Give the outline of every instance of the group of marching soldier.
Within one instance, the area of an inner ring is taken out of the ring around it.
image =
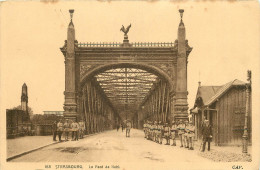
[[[60,143],[62,141],[61,138],[61,137],[63,133],[65,137],[65,141],[68,141],[69,137],[69,133],[71,132],[71,140],[74,141],[78,140],[79,138],[82,139],[84,135],[85,127],[85,123],[82,121],[79,122],[71,120],[66,119],[64,123],[61,119],[57,124],[56,120],[53,124],[53,141],[56,141],[56,135],[58,135]]]
[[[176,122],[172,121],[170,126],[167,122],[164,125],[160,120],[159,122],[155,121],[147,121],[145,122],[143,127],[144,127],[145,138],[149,140],[151,140],[157,143],[162,144],[163,140],[164,137],[166,141],[166,145],[170,145],[170,140],[172,140],[172,145],[170,146],[176,146],[176,138],[178,134],[181,143],[180,147],[184,147],[189,149],[190,150],[194,150],[194,144],[193,140],[195,133],[195,126],[191,123],[193,122],[183,121],[180,120]]]

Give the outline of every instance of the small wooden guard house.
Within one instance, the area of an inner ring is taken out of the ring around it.
[[[193,122],[196,127],[196,138],[201,140],[202,134],[201,129],[203,120],[207,118],[212,126],[213,142],[217,145],[242,145],[242,138],[244,130],[245,121],[246,105],[246,83],[242,81],[236,79],[226,84],[221,86],[201,86],[201,83],[199,81],[199,86],[198,88],[194,106],[190,111],[191,111]],[[249,144],[251,144],[251,106],[251,97],[249,97],[249,101],[248,128],[249,135],[248,138]]]

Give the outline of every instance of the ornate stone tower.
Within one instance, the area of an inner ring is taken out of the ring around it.
[[[183,119],[187,118],[188,114],[188,109],[187,94],[188,96],[187,87],[187,56],[186,52],[187,52],[186,48],[186,44],[188,43],[186,39],[186,32],[184,24],[182,19],[184,10],[182,9],[179,10],[181,16],[181,20],[179,24],[178,31],[178,45],[177,64],[177,73],[176,90],[175,99],[176,97],[175,106],[175,119]]]
[[[24,83],[22,87],[21,102],[21,109],[26,112],[28,112],[28,96],[27,85]]]
[[[77,115],[77,109],[76,96],[77,98],[76,91],[76,86],[75,67],[75,32],[74,25],[72,21],[74,10],[69,10],[71,16],[71,20],[68,27],[67,34],[67,41],[66,45],[67,45],[65,60],[65,89],[64,96],[65,94],[64,113],[64,117],[67,118],[75,119]]]

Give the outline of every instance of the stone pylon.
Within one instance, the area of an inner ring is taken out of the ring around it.
[[[64,111],[64,117],[70,119],[76,119],[77,115],[76,91],[75,64],[75,30],[74,25],[72,19],[72,15],[73,17],[74,10],[69,10],[71,16],[71,20],[68,26],[67,33],[67,45],[65,61],[65,89],[64,96],[65,94]]]
[[[181,20],[179,24],[178,31],[178,47],[177,66],[177,70],[176,74],[177,78],[176,85],[175,99],[174,110],[174,119],[188,119],[188,105],[187,98],[188,94],[187,89],[187,59],[186,40],[186,32],[184,24],[182,19],[184,10],[180,9],[179,11],[181,16]]]

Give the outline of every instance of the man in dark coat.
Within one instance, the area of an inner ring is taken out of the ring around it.
[[[124,124],[122,123],[121,125],[122,129],[122,133],[124,129]]]
[[[205,149],[206,142],[208,142],[208,151],[210,151],[210,144],[212,137],[212,129],[210,123],[209,125],[209,120],[205,120],[204,124],[202,128],[203,144],[202,153],[203,151],[204,153]]]
[[[53,141],[56,141],[57,129],[57,123],[58,122],[54,121],[52,126],[53,136]]]

